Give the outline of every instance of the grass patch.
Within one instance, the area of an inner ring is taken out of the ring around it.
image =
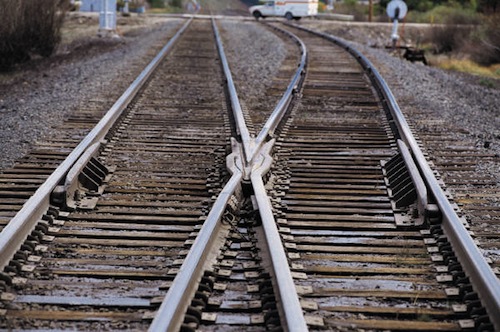
[[[151,8],[147,10],[147,13],[158,14],[163,14],[168,13],[170,14],[175,13],[184,13],[184,12],[183,8],[174,7],[168,6],[163,7],[165,8]]]
[[[413,11],[409,12],[406,20],[410,22],[420,23],[443,24],[462,24],[475,25],[481,23],[481,18],[479,14],[472,9],[455,7],[441,5],[437,6],[430,10],[425,12]]]
[[[54,0],[22,1],[0,0],[0,8],[2,8],[2,18],[0,21],[0,71],[10,70],[15,64],[27,61],[35,54],[47,57],[51,55],[55,50],[61,39],[60,30],[68,7],[65,1]]]
[[[433,65],[443,69],[450,70],[467,73],[493,79],[500,79],[500,64],[489,66],[482,66],[470,60],[463,59],[441,58],[434,58],[433,61]],[[485,79],[484,85],[488,86],[490,84]]]

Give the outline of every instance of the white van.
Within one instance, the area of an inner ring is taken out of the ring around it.
[[[272,16],[279,16],[284,17],[289,20],[294,19],[298,20],[302,17],[309,16],[313,16],[317,15],[318,9],[318,0],[270,0],[261,5],[253,6],[249,8],[250,13],[257,19]]]

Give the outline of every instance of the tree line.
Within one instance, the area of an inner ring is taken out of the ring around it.
[[[500,0],[404,0],[407,5],[409,10],[414,10],[424,12],[428,11],[437,6],[444,5],[455,7],[459,7],[487,14],[496,13],[500,8]],[[384,9],[391,0],[380,0],[380,7]]]

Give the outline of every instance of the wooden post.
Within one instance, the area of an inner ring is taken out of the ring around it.
[[[369,22],[372,22],[373,18],[373,0],[369,0]]]

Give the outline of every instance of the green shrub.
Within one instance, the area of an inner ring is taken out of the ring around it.
[[[128,6],[129,10],[133,11],[138,9],[139,8],[144,6],[145,5],[145,1],[143,0],[129,0],[128,2]],[[123,0],[117,0],[117,9],[118,11],[123,10],[123,9],[125,5],[125,1]]]
[[[470,9],[464,9],[460,7],[455,7],[439,6],[426,13],[432,23],[438,23],[430,30],[430,40],[434,46],[434,51],[439,54],[444,53],[458,52],[462,50],[476,30],[480,20],[479,15]]]
[[[165,8],[165,1],[163,0],[151,0],[151,7],[154,8]]]
[[[171,0],[171,4],[173,8],[174,7],[181,8],[183,4],[182,5],[182,0]]]
[[[346,0],[342,3],[335,3],[335,12],[340,14],[353,15],[355,21],[366,21],[368,16],[368,6],[359,4],[357,0]]]
[[[434,47],[434,53],[438,54],[455,52],[460,50],[469,38],[473,30],[473,26],[469,26],[450,24],[445,24],[443,25],[438,25],[434,26],[430,32],[430,40]]]
[[[2,8],[2,19],[0,22],[0,70],[4,71],[9,69],[17,63],[29,60],[32,54],[38,54],[45,57],[50,56],[55,50],[60,40],[60,30],[68,5],[65,0],[26,0],[20,1],[4,0],[0,0],[0,8]]]
[[[500,63],[500,29],[498,28],[500,25],[500,14],[496,14],[485,18],[484,23],[481,27],[477,29],[469,46],[472,54],[472,59],[480,64],[488,66],[489,65]]]
[[[426,21],[430,23],[445,24],[456,24],[454,25],[463,24],[479,24],[481,20],[480,16],[472,9],[453,6],[444,6],[440,5],[427,12],[423,16]]]
[[[470,9],[466,9],[455,7],[446,7],[440,6],[431,11],[431,15],[440,18],[437,25],[432,28],[429,39],[434,46],[435,53],[453,53],[458,54],[472,60],[481,65],[485,66],[500,63],[500,28],[500,14],[488,16],[482,16],[474,12]]]

